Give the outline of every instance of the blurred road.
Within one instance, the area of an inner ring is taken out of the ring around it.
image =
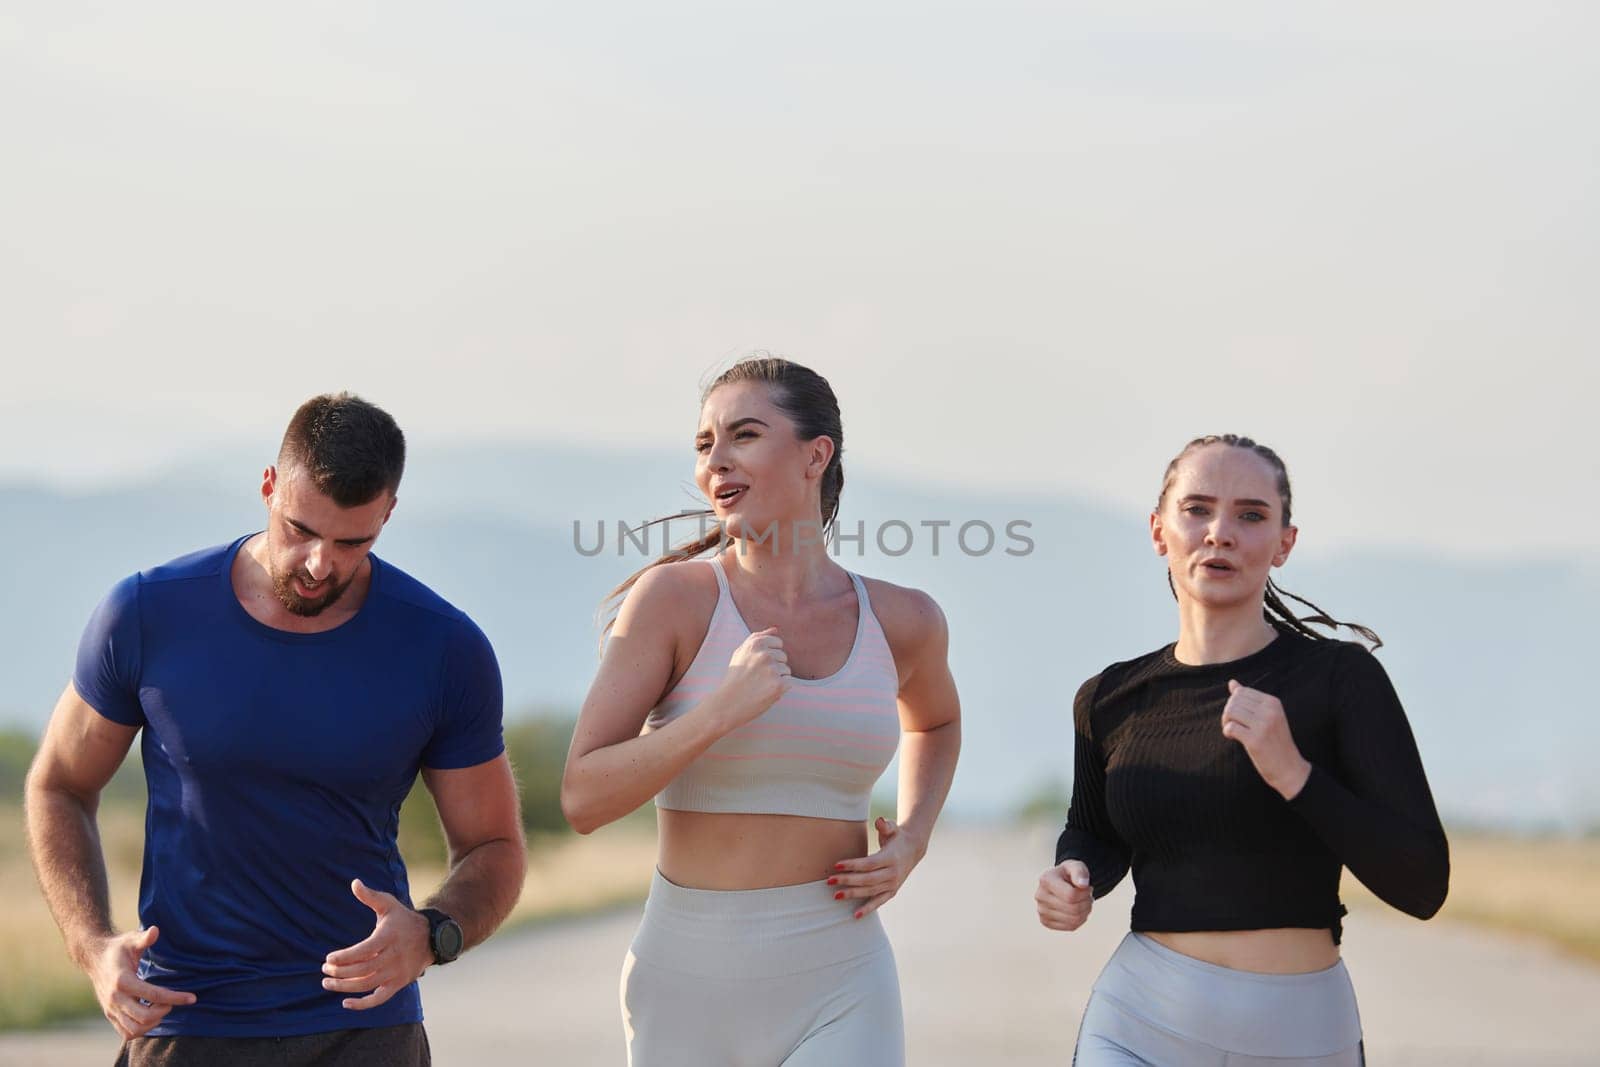
[[[1032,906],[1033,883],[1053,847],[1050,833],[952,828],[942,829],[922,867],[883,913],[899,962],[905,1004],[909,1063],[915,1067],[973,1066],[1066,1067],[1078,1021],[1096,973],[1126,929],[1130,886],[1099,903],[1089,926],[1073,935],[1054,934],[1037,925]],[[1371,1063],[1412,1067],[1572,1067],[1600,1064],[1600,970],[1530,941],[1447,921],[1424,924],[1390,912],[1359,911],[1348,919],[1344,949],[1358,992]],[[617,1003],[619,968],[638,916],[628,911],[508,935],[489,942],[459,963],[424,977],[424,998],[435,1061],[440,1067],[601,1066],[624,1063]],[[0,1064],[30,1067],[110,1067],[118,1046],[108,1027],[98,1024],[67,1031],[0,1038]]]

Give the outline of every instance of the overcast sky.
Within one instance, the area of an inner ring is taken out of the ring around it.
[[[1396,544],[1473,557],[1587,556],[1600,521],[1594,418],[1600,333],[1600,65],[1593,61],[1600,9],[1584,4],[679,3],[675,4],[80,4],[10,3],[0,18],[0,353],[0,476],[77,483],[118,478],[221,439],[274,441],[293,406],[313,391],[349,387],[391,408],[416,441],[523,439],[681,449],[688,465],[699,381],[739,352],[764,347],[816,366],[840,393],[851,461],[931,483],[1081,492],[1133,510],[1148,507],[1169,454],[1197,432],[1247,431],[1279,448],[1294,473],[1303,545]]]

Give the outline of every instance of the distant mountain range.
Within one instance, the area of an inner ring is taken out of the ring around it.
[[[1160,564],[1147,547],[1144,516],[1065,496],[951,492],[875,477],[848,464],[842,526],[863,540],[844,544],[840,562],[866,574],[927,589],[951,621],[953,666],[963,697],[965,746],[951,809],[978,816],[1005,810],[1026,793],[1071,777],[1071,696],[1083,677],[1173,639],[1177,623]],[[1406,702],[1442,810],[1455,819],[1517,826],[1586,824],[1600,821],[1600,780],[1589,765],[1600,746],[1600,699],[1580,679],[1590,653],[1600,581],[1568,562],[1470,564],[1401,551],[1321,555],[1304,546],[1281,576],[1283,585],[1380,632],[1387,644],[1379,654]],[[479,620],[501,656],[510,709],[575,712],[596,664],[596,610],[604,593],[648,558],[617,535],[617,526],[695,507],[688,457],[523,445],[417,450],[377,553],[430,584]],[[187,466],[153,474],[147,483],[73,493],[15,484],[0,486],[0,572],[8,609],[0,619],[0,724],[37,731],[70,672],[76,641],[89,612],[110,583],[134,570],[262,526],[256,479],[270,455],[220,447]]]

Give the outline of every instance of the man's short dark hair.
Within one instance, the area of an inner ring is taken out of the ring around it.
[[[281,444],[277,463],[282,473],[293,469],[309,477],[316,489],[342,507],[357,507],[371,502],[385,491],[396,493],[404,469],[406,441],[394,418],[378,407],[348,392],[316,396],[302,404],[291,419]]]

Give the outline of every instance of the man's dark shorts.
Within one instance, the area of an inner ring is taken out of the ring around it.
[[[114,1067],[431,1067],[431,1056],[426,1035],[421,1022],[395,1026],[345,1030],[291,1037],[238,1038],[183,1036],[137,1038],[125,1043]]]

